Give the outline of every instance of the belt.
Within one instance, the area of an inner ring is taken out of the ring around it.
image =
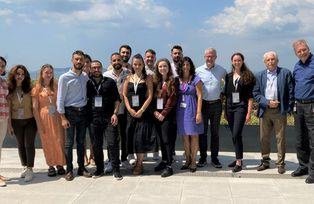
[[[296,101],[302,104],[309,104],[314,103],[314,100],[298,100]]]
[[[218,100],[210,100],[212,101],[203,100],[204,103],[208,104],[212,104],[216,103],[221,102],[221,99],[216,99]]]
[[[80,112],[81,111],[85,110],[86,108],[86,106],[80,107],[68,106],[70,107],[65,107],[65,109],[76,111]]]

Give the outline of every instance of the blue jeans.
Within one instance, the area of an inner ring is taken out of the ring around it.
[[[65,146],[65,154],[66,158],[67,172],[69,172],[73,170],[73,166],[72,162],[73,158],[73,151],[74,139],[76,136],[77,154],[77,161],[79,168],[84,168],[84,151],[85,147],[86,127],[86,122],[87,124],[86,117],[87,113],[86,108],[81,109],[83,110],[78,110],[74,108],[70,107],[66,107],[65,110],[65,116],[68,120],[70,124],[70,127],[66,129]]]

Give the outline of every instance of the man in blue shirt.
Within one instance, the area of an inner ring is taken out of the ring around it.
[[[256,76],[256,82],[253,93],[255,99],[259,105],[258,116],[260,119],[260,139],[262,159],[260,165],[257,170],[262,171],[268,169],[270,166],[270,142],[273,130],[275,131],[277,143],[278,158],[276,162],[278,169],[278,173],[281,174],[285,173],[285,158],[286,148],[285,131],[287,123],[287,113],[291,113],[294,103],[292,74],[289,70],[278,66],[278,58],[276,52],[272,51],[264,53],[264,61],[266,69],[260,72]]]
[[[222,168],[222,166],[218,159],[219,145],[219,132],[220,120],[222,112],[222,103],[221,99],[222,85],[222,81],[225,77],[227,73],[225,69],[219,65],[215,64],[217,56],[216,50],[213,48],[206,49],[204,54],[205,64],[201,66],[196,69],[196,73],[201,79],[203,83],[203,87],[202,116],[204,123],[204,134],[199,135],[199,140],[200,158],[197,166],[202,167],[206,166],[207,162],[207,156],[208,142],[207,138],[208,126],[208,121],[210,121],[211,142],[210,146],[211,152],[211,164],[216,168]]]
[[[87,111],[86,106],[87,102],[86,91],[86,84],[89,79],[86,73],[82,72],[84,66],[85,60],[83,51],[77,50],[72,55],[72,60],[73,65],[71,69],[66,73],[60,76],[58,84],[57,103],[57,111],[61,114],[62,126],[66,129],[65,146],[65,154],[66,158],[67,172],[65,178],[68,182],[74,179],[73,172],[73,163],[72,165],[73,156],[72,158],[73,150],[74,139],[76,136],[77,150],[77,157],[78,167],[77,175],[87,177],[93,176],[88,172],[84,166],[84,148],[86,129],[87,117]]]
[[[294,177],[309,174],[305,181],[307,183],[314,183],[314,58],[312,54],[306,41],[302,39],[294,42],[293,46],[295,53],[299,60],[295,65],[293,73],[295,84],[295,95],[296,103],[295,126],[297,134],[297,142],[296,146],[297,152],[297,157],[299,162],[299,166],[291,175]]]

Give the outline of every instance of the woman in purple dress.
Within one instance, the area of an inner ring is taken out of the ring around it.
[[[199,146],[199,138],[198,136],[204,132],[204,126],[203,126],[201,110],[202,106],[202,83],[200,78],[195,75],[195,67],[192,61],[189,57],[184,57],[182,61],[182,66],[179,66],[178,70],[179,80],[179,88],[177,110],[177,131],[178,135],[183,137],[183,141],[186,159],[186,163],[182,166],[181,170],[190,169],[191,173],[196,171],[196,157]]]

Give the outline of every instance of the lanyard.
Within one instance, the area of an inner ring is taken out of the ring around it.
[[[97,95],[99,95],[100,87],[101,89],[101,84],[103,80],[102,79],[99,83],[98,89],[97,87],[93,80],[91,80],[93,84],[95,91],[96,89]]]
[[[236,78],[235,82],[234,80],[235,91],[237,91],[238,86],[240,78],[239,76],[238,78]]]
[[[17,92],[19,91],[16,92],[19,103],[22,104],[23,100],[23,91],[21,95]]]
[[[52,100],[51,96],[48,91],[47,88],[43,88],[43,90],[47,93],[48,99],[50,104],[52,104]]]
[[[136,94],[139,82],[141,81],[141,79],[142,75],[141,77],[140,75],[139,80],[135,81],[135,79],[133,84],[134,86],[135,96]]]

